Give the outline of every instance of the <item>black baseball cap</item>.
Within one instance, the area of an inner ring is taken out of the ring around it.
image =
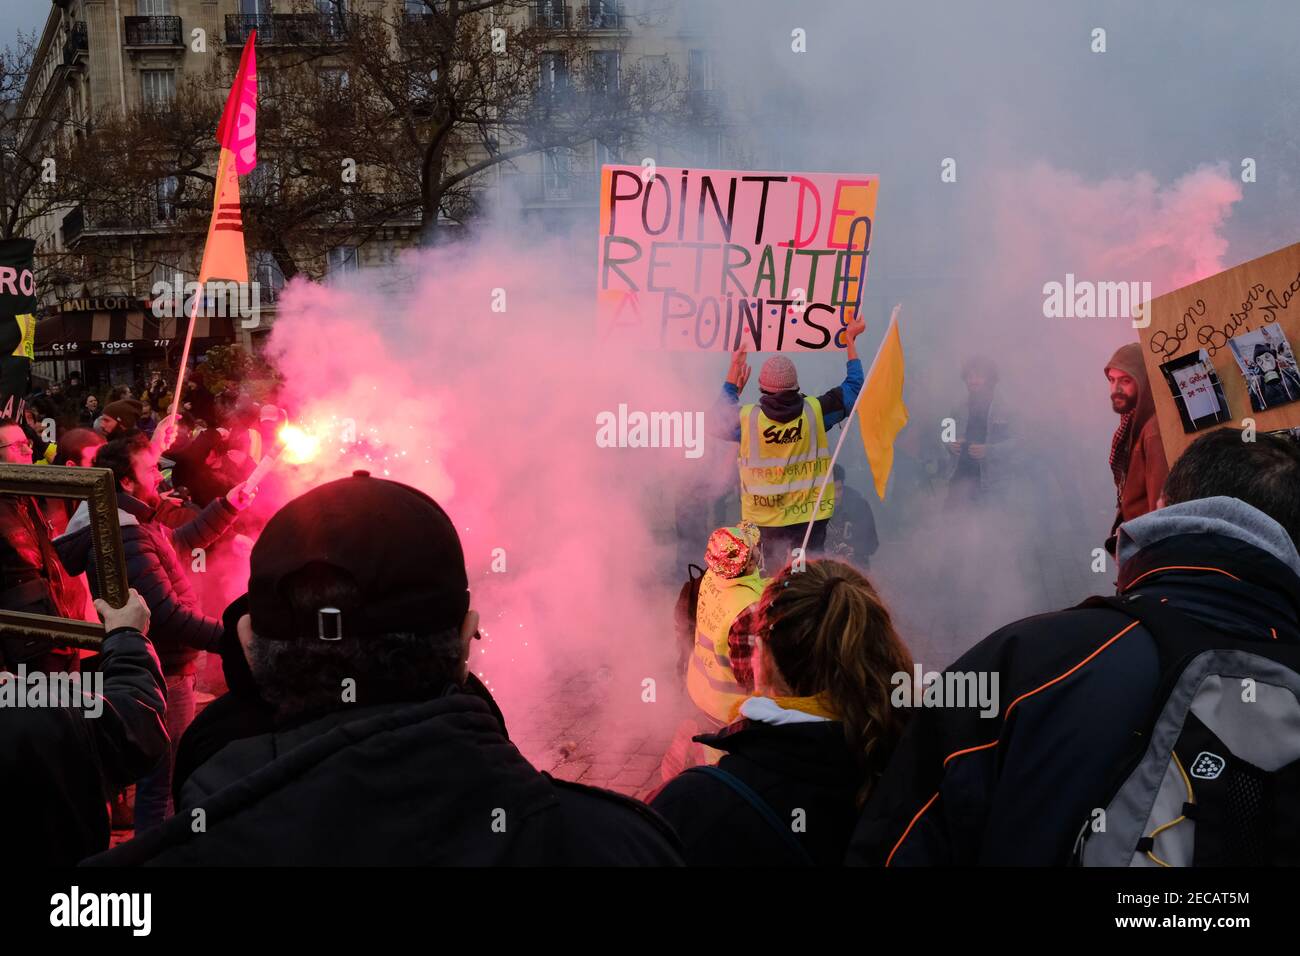
[[[469,590],[462,546],[450,517],[432,498],[410,486],[356,471],[352,476],[323,484],[290,501],[269,520],[251,552],[248,604],[252,627],[260,639],[284,640],[324,636],[321,609],[295,611],[286,599],[284,585],[292,576],[307,569],[323,567],[354,582],[359,596],[353,607],[337,607],[338,614],[330,613],[328,637],[345,639],[397,632],[435,634],[460,625],[469,608]]]

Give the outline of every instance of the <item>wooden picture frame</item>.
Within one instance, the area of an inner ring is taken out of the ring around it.
[[[98,575],[101,595],[112,608],[125,606],[129,592],[118,514],[115,477],[110,469],[0,463],[0,494],[81,500],[87,502],[95,561],[91,573]],[[43,638],[58,645],[99,649],[105,634],[103,624],[46,615],[0,609],[0,635]]]

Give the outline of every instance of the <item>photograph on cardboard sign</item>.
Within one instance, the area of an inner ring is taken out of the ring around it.
[[[1173,396],[1178,409],[1184,432],[1190,433],[1229,420],[1230,416],[1222,385],[1206,351],[1202,349],[1161,365],[1161,370]]]
[[[1293,349],[1279,323],[1274,323],[1253,331],[1239,334],[1229,340],[1236,361],[1248,385],[1252,409],[1257,412],[1300,400],[1300,378]]]

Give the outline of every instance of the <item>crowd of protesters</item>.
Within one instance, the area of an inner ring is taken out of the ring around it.
[[[846,418],[862,378],[852,357],[844,384],[815,400],[803,396],[789,361],[764,366],[759,404],[737,408],[749,370],[733,362],[724,398],[740,424],[741,494],[767,494],[766,504],[700,543],[706,573],[682,595],[684,687],[702,719],[689,749],[665,761],[665,783],[645,802],[540,773],[513,746],[499,705],[466,665],[479,629],[458,531],[439,504],[414,488],[362,472],[318,486],[275,511],[252,544],[246,592],[218,615],[200,599],[187,571],[189,554],[228,538],[256,492],[244,482],[284,414],[272,405],[188,414],[160,442],[148,436],[167,386],[159,380],[95,406],[69,382],[42,394],[87,413],[43,455],[32,435],[42,419],[0,423],[3,460],[104,467],[114,474],[131,601],[119,610],[102,602],[85,506],[51,522],[37,499],[7,499],[2,509],[4,607],[103,620],[107,636],[93,664],[109,707],[95,720],[68,709],[0,713],[0,804],[12,819],[41,818],[18,836],[30,860],[97,865],[351,864],[830,865],[1068,864],[1098,853],[1125,865],[1296,863],[1297,739],[1300,716],[1300,444],[1287,437],[1219,429],[1197,439],[1164,476],[1141,364],[1122,350],[1106,369],[1120,423],[1114,443],[1116,595],[1009,624],[978,643],[934,680],[923,682],[885,601],[865,572],[877,539],[868,508],[869,545],[844,561],[825,539],[835,508],[817,505],[815,482],[798,478],[799,511],[821,524],[807,555],[768,484],[782,469],[755,436],[770,433],[789,461],[828,475],[826,430]],[[991,447],[1008,440],[994,397],[996,368],[983,359],[965,367],[970,413],[954,455],[953,502],[978,502]],[[195,717],[194,662],[204,650],[219,655],[228,691]],[[136,781],[135,838],[109,849],[108,798]],[[3,666],[77,667],[64,650],[8,640]],[[1230,676],[1258,674],[1259,706],[1238,715]],[[993,701],[940,699],[966,677],[993,683]],[[1155,825],[1123,818],[1135,787],[1149,785]],[[1111,826],[1086,849],[1097,810],[1111,808]],[[1154,734],[1170,705],[1181,715],[1177,726]],[[1183,668],[1199,681],[1183,696]]]

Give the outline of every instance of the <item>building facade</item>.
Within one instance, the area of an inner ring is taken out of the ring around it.
[[[266,81],[311,51],[313,68],[336,89],[349,87],[346,35],[356,14],[381,13],[396,25],[392,54],[400,57],[403,37],[420,28],[447,0],[53,0],[19,109],[25,119],[19,148],[38,157],[54,137],[81,135],[103,116],[166,115],[189,80],[233,75],[247,39],[256,30],[259,76]],[[715,122],[721,101],[704,36],[691,4],[677,0],[535,0],[511,3],[492,13],[490,22],[508,31],[526,28],[554,37],[555,51],[539,56],[538,94],[564,92],[578,73],[615,89],[631,67],[661,64],[685,90],[687,103],[705,117],[684,143],[578,142],[492,164],[471,181],[481,209],[504,208],[549,227],[594,221],[601,164],[639,161],[647,154],[666,164],[727,165],[724,138]],[[127,206],[84,202],[43,215],[33,226],[46,316],[38,323],[36,376],[61,379],[78,370],[92,387],[138,381],[150,368],[173,369],[186,322],[155,307],[158,284],[196,276],[207,224],[177,215],[175,177],[161,177],[150,194]],[[419,216],[408,211],[359,238],[352,229],[323,225],[299,272],[314,281],[354,269],[381,267],[421,239]],[[200,316],[195,327],[195,356],[217,343],[236,342],[255,350],[271,328],[284,278],[275,254],[248,243],[250,279],[257,281],[257,315]],[[274,157],[262,149],[256,175],[278,178],[283,174]],[[573,36],[581,36],[583,64],[571,63]],[[477,163],[487,153],[470,149],[458,162]],[[214,168],[217,152],[214,138],[204,162]],[[119,267],[107,271],[95,265],[110,256]],[[55,261],[62,267],[44,272],[43,263]],[[276,118],[259,114],[259,126]]]

